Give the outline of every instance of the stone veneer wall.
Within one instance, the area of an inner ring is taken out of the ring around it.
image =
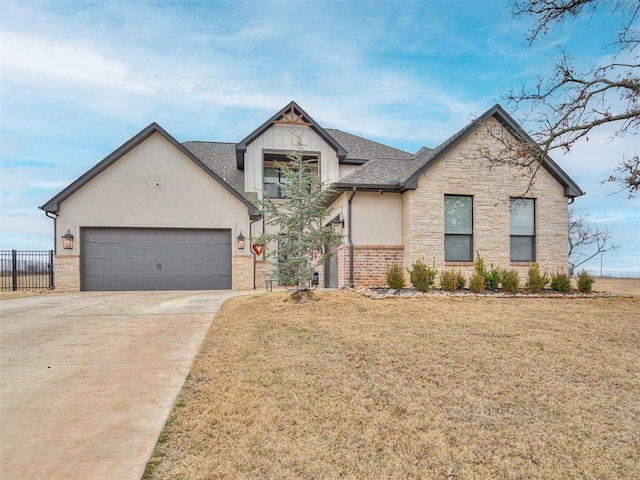
[[[353,278],[355,287],[362,286],[383,286],[387,285],[386,274],[389,265],[393,263],[403,264],[403,253],[404,247],[401,245],[354,245],[354,267]],[[350,287],[349,253],[349,245],[343,244],[338,249],[338,263],[339,287]]]
[[[265,260],[256,260],[256,289],[261,289],[266,288],[266,280],[268,276],[268,271],[270,267],[269,263]]]
[[[479,128],[423,174],[419,181],[419,188],[403,194],[403,242],[405,246],[404,264],[408,268],[415,259],[424,259],[430,266],[433,262],[439,272],[447,268],[461,269],[468,279],[473,271],[473,263],[444,263],[444,194],[473,195],[473,242],[474,258],[477,252],[484,258],[487,268],[491,265],[502,268],[518,268],[521,280],[526,280],[528,264],[510,262],[509,252],[510,232],[509,202],[511,197],[522,196],[535,199],[536,231],[536,260],[543,271],[551,272],[557,269],[567,268],[568,220],[568,200],[564,195],[563,187],[544,169],[540,168],[530,190],[528,172],[504,165],[491,165],[478,154],[483,149],[493,150],[494,155],[499,156],[497,149],[498,142],[489,134],[486,124]],[[492,128],[502,128],[497,121],[491,119],[486,123]]]
[[[76,292],[80,291],[80,255],[54,255],[54,272],[55,290],[63,292]]]
[[[234,255],[232,259],[232,290],[246,290],[253,289],[253,258],[251,254],[247,255]]]

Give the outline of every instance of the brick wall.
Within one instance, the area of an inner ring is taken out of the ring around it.
[[[80,255],[54,255],[55,290],[63,292],[76,292],[80,291]]]
[[[355,287],[362,286],[386,286],[386,273],[389,266],[393,263],[403,264],[403,253],[404,247],[401,245],[354,245],[354,257],[353,278]],[[343,243],[338,250],[338,265],[339,287],[350,287],[350,269],[349,246]]]

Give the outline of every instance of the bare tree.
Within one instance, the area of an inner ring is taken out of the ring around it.
[[[620,26],[612,39],[603,38],[603,46],[609,54],[601,63],[581,72],[575,66],[569,53],[562,49],[555,60],[551,75],[540,76],[535,87],[530,89],[524,88],[512,91],[506,98],[517,108],[530,108],[526,117],[540,127],[530,134],[537,148],[533,150],[514,150],[514,164],[530,165],[532,159],[539,162],[551,151],[558,149],[568,152],[579,139],[587,138],[592,130],[606,124],[616,125],[612,140],[628,135],[637,135],[640,124],[640,56],[637,51],[640,40],[640,2],[636,0],[514,0],[513,13],[515,17],[531,16],[534,22],[526,39],[530,45],[562,23],[580,17],[588,17],[592,20],[603,14],[616,14],[620,19]],[[637,150],[621,160],[615,173],[602,182],[615,182],[631,197],[635,196],[639,187],[639,158]],[[594,52],[594,57],[602,58],[602,51]]]
[[[573,276],[577,268],[599,255],[609,251],[615,250],[620,247],[612,242],[612,233],[608,230],[601,230],[597,227],[592,226],[588,221],[585,215],[578,215],[574,208],[570,208],[568,218],[569,247],[568,252],[569,276]]]

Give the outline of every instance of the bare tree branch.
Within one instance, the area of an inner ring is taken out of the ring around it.
[[[568,218],[568,253],[569,275],[573,276],[577,268],[599,255],[606,252],[619,249],[619,245],[612,244],[612,233],[608,230],[601,230],[597,227],[592,226],[584,215],[579,216],[573,208],[570,208]]]
[[[617,13],[623,20],[614,40],[605,46],[614,46],[618,49],[607,61],[581,73],[577,72],[570,55],[563,51],[554,63],[552,75],[540,77],[535,88],[511,92],[506,98],[517,108],[528,105],[531,112],[528,119],[540,126],[531,134],[541,154],[536,157],[540,160],[557,148],[567,153],[579,139],[587,139],[591,131],[605,124],[617,125],[614,139],[628,134],[637,135],[640,128],[640,63],[637,48],[640,43],[638,20],[640,16],[640,2],[636,0],[516,0],[512,8],[515,17],[530,16],[535,20],[526,40],[531,44],[562,22],[581,16],[596,17],[604,12]],[[630,196],[634,196],[638,189],[637,163],[623,159],[616,170],[619,174],[613,175],[602,183],[614,182],[624,186]],[[637,152],[630,152],[632,160],[637,157]]]

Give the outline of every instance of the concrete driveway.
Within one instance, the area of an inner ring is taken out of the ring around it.
[[[243,292],[140,292],[49,294],[0,301],[0,479],[46,479],[139,480],[193,360],[218,308],[224,299]]]

